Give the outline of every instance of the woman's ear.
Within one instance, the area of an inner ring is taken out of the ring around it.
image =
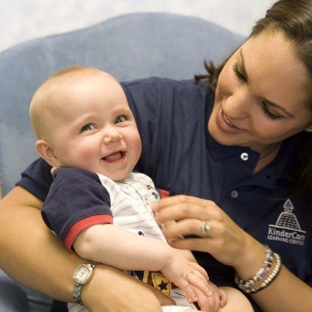
[[[47,163],[53,167],[60,167],[61,165],[60,161],[58,159],[55,155],[53,150],[48,143],[44,140],[40,139],[39,141],[38,139],[35,145],[37,152]]]

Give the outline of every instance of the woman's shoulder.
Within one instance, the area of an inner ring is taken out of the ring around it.
[[[136,80],[122,83],[122,86],[125,92],[129,105],[137,118],[136,114],[142,115],[144,113],[150,116],[155,116],[156,113],[160,108],[168,114],[177,104],[180,109],[183,107],[190,107],[190,103],[204,103],[210,91],[208,85],[207,81],[198,82],[194,79],[182,80],[176,80],[167,78],[153,77]]]
[[[199,89],[203,89],[207,92],[209,90],[207,81],[203,81],[199,82],[194,79],[177,80],[168,78],[154,77],[150,77],[148,78],[139,79],[126,82],[122,82],[121,84],[124,89],[126,93],[141,92],[149,93],[154,92],[160,91],[164,92],[168,91],[169,92],[175,90],[175,91],[180,90],[191,92]]]

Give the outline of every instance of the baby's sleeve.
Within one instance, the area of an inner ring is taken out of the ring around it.
[[[108,192],[102,184],[97,174],[82,169],[72,168],[59,168],[53,173],[54,179],[43,207],[42,212],[43,219],[46,224],[65,244],[70,251],[74,241],[80,232],[89,227],[96,224],[112,223],[113,219],[110,207],[110,197]]]

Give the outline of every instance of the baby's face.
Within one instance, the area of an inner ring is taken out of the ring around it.
[[[120,85],[113,77],[100,71],[95,75],[90,75],[77,81],[64,83],[53,96],[53,110],[50,115],[50,127],[52,135],[51,140],[55,154],[62,166],[71,167],[77,167],[102,174],[116,181],[123,179],[132,171],[141,154],[141,141],[133,115],[128,105],[126,97]]]

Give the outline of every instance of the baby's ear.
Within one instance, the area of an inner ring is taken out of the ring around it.
[[[55,155],[53,150],[48,143],[44,140],[40,139],[39,141],[38,139],[35,145],[37,152],[47,163],[53,167],[60,167],[61,165],[58,159]]]

